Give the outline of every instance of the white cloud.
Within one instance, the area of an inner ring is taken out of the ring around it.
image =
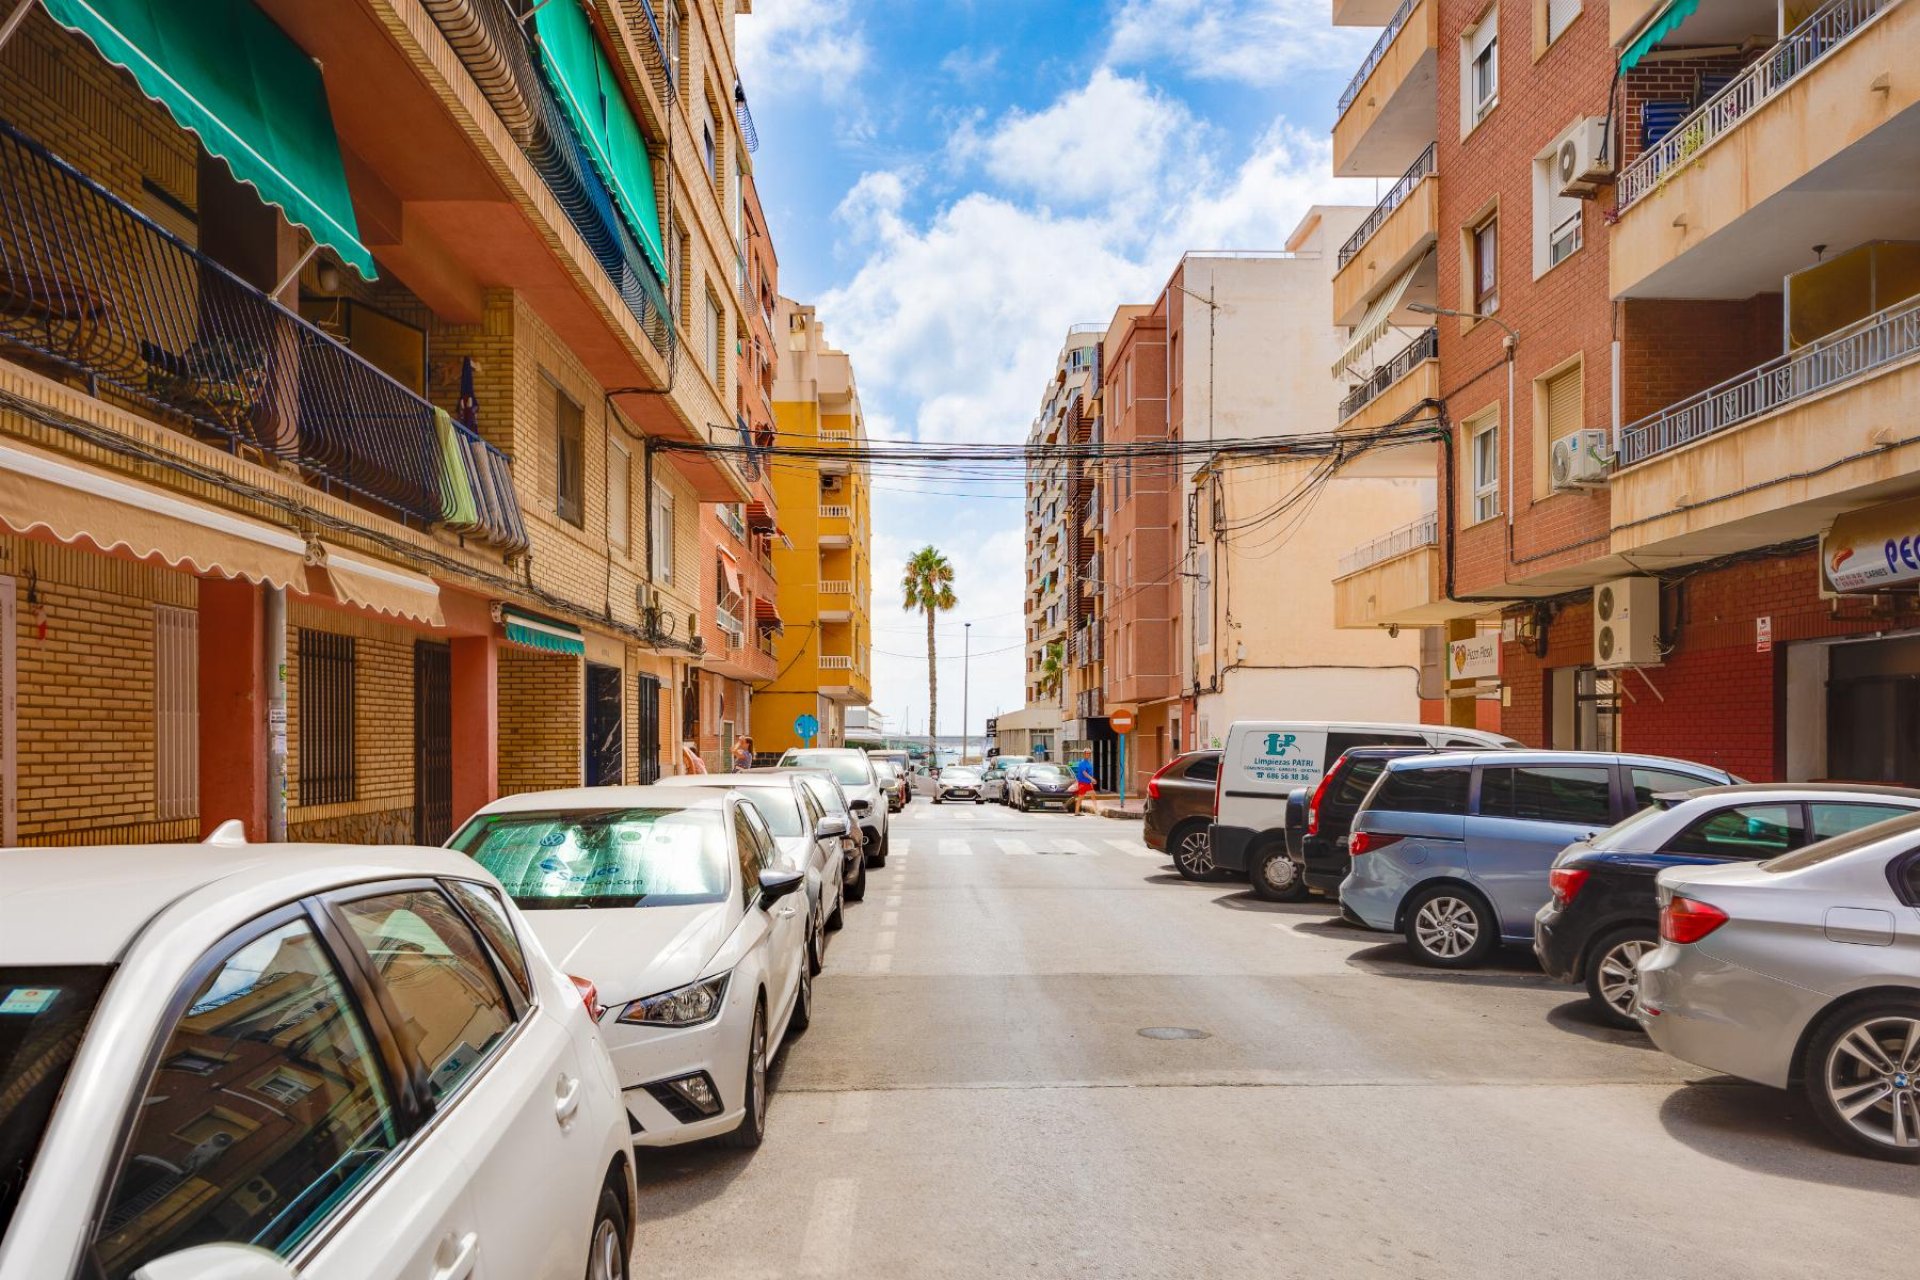
[[[1155,91],[1142,79],[1120,77],[1103,66],[1084,84],[1035,114],[1012,112],[985,138],[967,128],[955,136],[953,151],[961,158],[979,158],[990,176],[1009,187],[1067,203],[1107,200],[1152,187],[1161,175],[1171,144],[1183,135],[1192,135],[1200,126],[1181,103]]]
[[[735,30],[736,52],[740,65],[752,73],[751,90],[771,96],[810,91],[830,100],[846,95],[869,63],[870,51],[862,28],[852,19],[850,0],[776,0],[737,20]]]
[[[1302,72],[1355,66],[1378,35],[1374,30],[1330,26],[1326,0],[1126,0],[1115,18],[1107,53],[1108,61],[1120,66],[1173,64],[1188,74],[1201,78],[1265,85],[1279,84]]]

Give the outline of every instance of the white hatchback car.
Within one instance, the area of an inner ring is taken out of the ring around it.
[[[491,877],[445,849],[222,843],[197,845],[9,850],[0,855],[0,1280],[421,1280],[611,1280],[626,1276],[635,1202],[626,1120],[612,1069],[575,985],[552,966]]]
[[[534,934],[567,971],[592,981],[604,1008],[599,1021],[625,1095],[633,1143],[661,1147],[722,1135],[742,1147],[757,1147],[765,1130],[768,1064],[788,1033],[803,1031],[812,1019],[812,975],[806,960],[808,921],[801,902],[787,900],[805,886],[804,873],[782,868],[776,841],[758,810],[734,792],[663,786],[609,786],[515,795],[482,808],[450,842],[497,876],[529,918]]]

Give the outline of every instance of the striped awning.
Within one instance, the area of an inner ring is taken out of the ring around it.
[[[501,619],[506,640],[521,647],[546,652],[572,656],[584,656],[584,637],[580,627],[526,611],[510,605],[502,605]]]
[[[364,557],[352,555],[320,540],[309,554],[308,594],[336,599],[340,604],[436,626],[445,626],[438,585],[426,575]]]
[[[1630,43],[1622,54],[1619,67],[1621,74],[1632,70],[1649,51],[1685,21],[1699,6],[1700,0],[1670,0],[1665,6]]]
[[[774,601],[764,598],[758,598],[755,602],[755,618],[757,625],[764,629],[779,629],[785,626]]]
[[[768,504],[756,501],[746,504],[746,523],[753,531],[763,533],[773,531],[776,526],[774,518]]]
[[[1345,347],[1339,360],[1335,362],[1332,372],[1336,378],[1352,367],[1366,351],[1382,338],[1393,325],[1393,315],[1399,308],[1415,276],[1430,258],[1431,253],[1416,261],[1387,287],[1368,307]]]

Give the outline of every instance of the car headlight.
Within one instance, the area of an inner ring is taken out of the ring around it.
[[[723,1004],[730,974],[722,974],[672,990],[629,1002],[620,1013],[616,1021],[627,1024],[675,1027],[693,1026],[714,1020]]]

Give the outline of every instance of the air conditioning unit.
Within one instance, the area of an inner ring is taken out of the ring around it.
[[[1603,117],[1589,117],[1578,122],[1560,141],[1555,158],[1555,175],[1560,194],[1585,199],[1596,195],[1600,187],[1612,182],[1615,166],[1611,149],[1606,146],[1607,126]]]
[[[822,477],[822,491],[826,493],[838,493],[842,491],[843,485],[843,478],[836,474],[830,474]]]
[[[1660,618],[1660,584],[1656,578],[1637,576],[1617,579],[1597,585],[1593,593],[1594,637],[1594,664],[1598,669],[1660,665],[1662,661],[1658,641]]]
[[[1610,455],[1607,432],[1595,429],[1580,429],[1552,442],[1550,460],[1551,487],[1556,492],[1604,486],[1608,479],[1608,461]]]

